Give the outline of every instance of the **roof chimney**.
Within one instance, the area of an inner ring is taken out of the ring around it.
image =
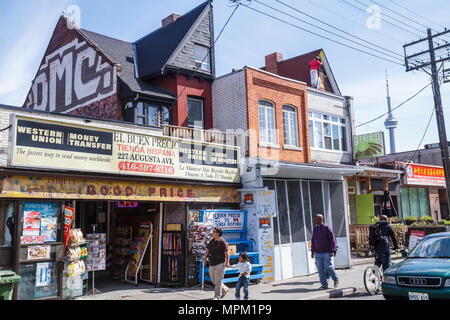
[[[162,27],[165,27],[170,24],[174,22],[179,18],[182,16],[178,14],[172,14],[170,15],[164,19],[162,21]]]
[[[283,57],[282,53],[276,52],[275,53],[265,56],[265,70],[271,73],[277,74],[278,72],[278,63],[282,61],[283,61]]]

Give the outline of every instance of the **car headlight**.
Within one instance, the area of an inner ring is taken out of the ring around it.
[[[447,279],[444,284],[445,287],[450,287],[450,279]]]
[[[382,278],[382,282],[385,283],[392,284],[396,284],[396,278],[397,277],[393,276],[384,275]]]

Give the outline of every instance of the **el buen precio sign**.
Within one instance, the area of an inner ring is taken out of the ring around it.
[[[11,143],[8,164],[12,166],[48,169],[56,169],[129,175],[138,175],[154,177],[221,182],[239,182],[239,148],[198,142],[155,135],[136,134],[131,132],[106,129],[16,115],[12,119],[13,127],[10,138]]]

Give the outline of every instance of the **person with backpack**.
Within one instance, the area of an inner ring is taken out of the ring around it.
[[[311,250],[312,252],[311,257],[315,260],[319,275],[321,285],[320,289],[324,290],[328,289],[328,279],[330,276],[333,280],[335,289],[339,283],[338,277],[332,263],[332,257],[335,256],[337,250],[335,237],[333,232],[330,227],[324,224],[324,216],[318,213],[315,217],[315,223],[316,227],[314,228],[311,243]]]
[[[391,225],[389,224],[388,217],[382,214],[379,221],[369,227],[369,245],[374,248],[375,252],[375,263],[378,267],[382,266],[384,272],[391,264],[390,247],[390,243],[389,238],[391,239],[394,246],[394,250],[398,250],[398,243],[396,238],[395,233]]]

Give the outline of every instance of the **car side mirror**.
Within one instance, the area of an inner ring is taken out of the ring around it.
[[[409,250],[406,250],[402,251],[402,257],[407,257],[409,254]]]

